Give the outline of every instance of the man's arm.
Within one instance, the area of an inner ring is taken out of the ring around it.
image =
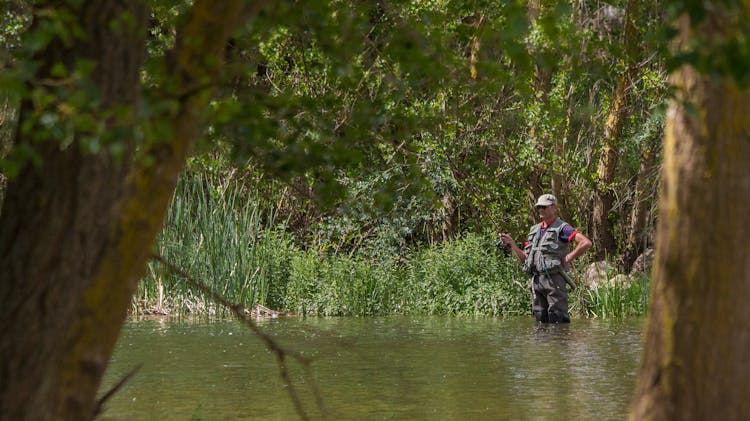
[[[526,253],[521,249],[519,247],[516,243],[511,236],[506,233],[499,233],[499,237],[501,241],[505,244],[510,245],[511,251],[516,257],[522,265],[527,258]]]
[[[591,247],[592,243],[588,238],[581,233],[577,232],[573,239],[577,244],[574,250],[567,254],[565,258],[564,266],[568,266],[575,259],[580,256],[584,253]]]

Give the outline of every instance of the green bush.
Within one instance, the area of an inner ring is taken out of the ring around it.
[[[410,258],[378,261],[361,257],[333,256],[322,258],[310,252],[298,253],[292,260],[292,268],[285,303],[285,310],[300,314],[317,315],[351,315],[360,316],[394,314],[504,315],[528,313],[528,294],[519,279],[517,265],[512,259],[498,254],[490,238],[468,234],[464,239],[452,241],[441,246],[414,253]]]
[[[416,293],[415,309],[426,314],[494,315],[498,316],[528,312],[528,298],[522,282],[516,281],[523,278],[513,257],[503,255],[496,250],[491,237],[468,233],[464,238],[448,242],[417,254],[411,263],[409,273],[409,283]]]

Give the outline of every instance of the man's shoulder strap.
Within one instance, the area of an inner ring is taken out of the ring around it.
[[[559,218],[557,218],[553,224],[549,226],[549,229],[553,229],[561,231],[567,226],[569,225],[568,223]]]
[[[529,235],[538,233],[541,229],[541,223],[539,223],[537,224],[532,226],[529,231]]]

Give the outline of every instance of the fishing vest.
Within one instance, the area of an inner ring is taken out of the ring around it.
[[[562,270],[565,257],[570,251],[570,246],[569,242],[564,242],[560,240],[560,234],[563,228],[569,224],[558,218],[551,225],[547,227],[543,235],[539,235],[541,231],[541,223],[533,226],[530,230],[527,243],[524,250],[527,254],[527,258],[522,269],[527,273],[531,274],[544,273],[555,273]]]

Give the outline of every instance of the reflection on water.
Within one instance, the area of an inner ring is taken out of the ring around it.
[[[366,318],[274,319],[261,325],[283,345],[311,358],[314,379],[309,378],[298,364],[291,363],[291,376],[312,418],[323,417],[314,403],[311,385],[317,382],[330,419],[625,419],[641,348],[641,318],[622,321],[576,320],[570,325],[535,325],[533,318],[489,319],[388,317]],[[283,420],[296,418],[294,407],[280,378],[276,359],[250,332],[235,322],[223,321],[203,323],[140,321],[126,324],[106,376],[103,392],[139,363],[143,367],[106,406],[105,416],[138,420],[166,419],[241,420],[258,419]]]

